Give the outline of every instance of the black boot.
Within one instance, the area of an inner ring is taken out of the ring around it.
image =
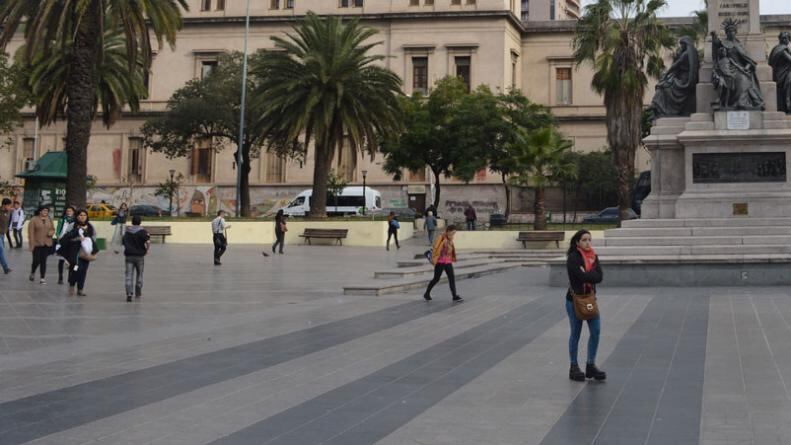
[[[601,381],[606,379],[606,373],[597,368],[594,364],[587,364],[586,367],[585,378],[591,378],[596,380]]]
[[[585,381],[585,375],[581,370],[577,364],[573,364],[570,366],[569,375],[569,379],[575,381]]]

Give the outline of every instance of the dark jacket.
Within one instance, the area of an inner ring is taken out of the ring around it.
[[[465,218],[466,216],[466,221],[473,221],[477,220],[477,214],[474,208],[470,207],[468,207],[464,212]]]
[[[124,247],[124,256],[130,256],[141,257],[146,255],[148,250],[148,242],[150,239],[149,233],[140,226],[134,226],[128,227],[122,238],[122,243]]]
[[[4,236],[8,230],[10,222],[11,213],[9,209],[9,211],[0,210],[0,235]]]
[[[60,241],[61,247],[58,251],[58,254],[72,264],[76,264],[81,248],[81,243],[79,231],[80,228],[76,222],[70,231],[62,237]],[[96,231],[90,222],[88,222],[84,230],[84,236],[92,238],[93,242],[92,254],[94,255],[99,251],[96,239]]]
[[[581,253],[575,250],[567,257],[567,270],[570,287],[576,294],[584,294],[584,284],[587,283],[592,285],[595,292],[595,285],[601,282],[603,278],[603,274],[598,256],[596,258],[595,268],[589,272],[583,272],[583,270],[585,263]],[[569,289],[566,296],[566,300],[571,300],[571,293]]]

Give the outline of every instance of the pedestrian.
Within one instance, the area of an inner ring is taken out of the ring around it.
[[[19,201],[14,201],[11,216],[11,225],[10,229],[13,234],[16,244],[15,248],[22,248],[23,239],[22,232],[25,220],[25,213]]]
[[[594,319],[587,320],[589,333],[586,367],[584,374],[579,367],[577,360],[578,345],[581,333],[583,321],[578,318],[574,310],[573,294],[582,295],[596,292],[596,285],[602,281],[603,275],[599,260],[592,246],[591,233],[583,228],[574,234],[571,240],[567,253],[567,270],[569,281],[569,288],[566,294],[566,310],[570,325],[569,348],[570,362],[569,379],[576,381],[583,381],[587,378],[592,378],[596,380],[606,380],[606,373],[598,369],[595,364],[601,328],[601,321],[598,315]]]
[[[34,281],[37,268],[40,273],[40,284],[46,284],[45,278],[46,274],[47,258],[52,252],[53,242],[53,237],[55,233],[55,228],[49,216],[49,207],[42,205],[37,210],[36,216],[32,218],[28,225],[28,244],[32,254],[32,259],[31,272],[29,276],[29,281]]]
[[[136,215],[132,217],[132,226],[128,227],[122,238],[122,243],[124,247],[125,265],[125,278],[126,302],[132,302],[133,293],[136,300],[140,299],[142,295],[144,264],[144,258],[150,247],[150,236],[148,232],[141,227],[142,218]]]
[[[220,259],[227,249],[227,243],[226,230],[231,227],[225,220],[225,211],[220,210],[217,213],[217,217],[212,222],[212,226],[214,249],[214,265],[217,266],[221,265]]]
[[[434,266],[434,274],[433,278],[429,283],[423,297],[427,301],[432,301],[431,291],[435,285],[440,281],[443,270],[447,276],[453,302],[462,302],[463,298],[457,293],[455,282],[455,276],[453,267],[453,263],[457,261],[454,239],[457,229],[455,225],[449,225],[444,232],[434,241],[431,252],[431,262]]]
[[[400,245],[398,239],[398,231],[400,227],[397,216],[395,212],[391,211],[388,216],[388,234],[386,246],[386,250],[389,251],[389,246],[391,237],[395,239],[395,242],[397,249],[400,249]]]
[[[474,231],[476,228],[477,215],[475,210],[471,204],[469,204],[464,212],[466,223],[467,230]]]
[[[62,246],[61,241],[65,235],[71,231],[74,225],[74,221],[76,210],[76,208],[72,206],[68,206],[64,211],[63,215],[59,221],[56,230],[56,238],[55,253],[58,254]],[[63,276],[64,266],[66,262],[64,258],[60,257],[58,261],[58,284],[60,285],[64,284]]]
[[[98,246],[96,242],[96,231],[92,224],[90,223],[87,210],[81,209],[76,212],[74,224],[70,232],[62,238],[60,252],[69,265],[68,284],[69,282],[69,296],[75,295],[75,285],[77,296],[86,296],[84,291],[88,270],[90,263],[95,260],[98,252]]]
[[[284,242],[285,234],[288,230],[283,209],[279,209],[277,213],[275,219],[275,232],[276,240],[272,247],[272,253],[275,253],[277,247],[279,246],[279,253],[283,255]]]
[[[427,211],[426,217],[424,221],[424,228],[428,235],[429,244],[433,244],[435,233],[437,226],[437,220],[431,211]]]
[[[10,223],[11,213],[11,200],[7,198],[3,198],[1,207],[0,208],[0,266],[2,267],[4,274],[8,274],[12,271],[9,267],[5,257],[4,251],[5,237],[3,234],[7,235]],[[9,246],[11,246],[10,236],[9,238]]]
[[[120,206],[116,214],[110,223],[114,228],[113,234],[111,242],[115,254],[119,254],[123,237],[126,232],[126,225],[128,213],[128,207],[125,201]]]
[[[439,218],[439,216],[435,206],[432,203],[426,210],[426,212],[430,212],[437,218]]]

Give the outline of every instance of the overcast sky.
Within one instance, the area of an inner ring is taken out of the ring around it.
[[[661,15],[671,17],[678,17],[689,16],[692,11],[702,9],[704,4],[703,0],[665,0],[669,4]],[[787,0],[760,0],[760,14],[791,14],[791,1]],[[592,0],[585,0],[584,3],[587,4]]]

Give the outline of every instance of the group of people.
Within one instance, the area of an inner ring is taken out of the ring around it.
[[[97,257],[99,249],[96,229],[91,223],[87,210],[68,206],[56,225],[50,217],[50,208],[42,204],[27,223],[27,243],[32,255],[32,260],[29,278],[31,282],[35,281],[37,271],[40,285],[46,284],[47,264],[49,255],[58,255],[58,284],[64,284],[64,272],[69,286],[68,295],[86,296],[85,288],[89,266]],[[141,227],[142,219],[138,216],[132,217],[132,227],[126,227],[126,207],[122,205],[122,211],[113,219],[114,233],[112,244],[123,246],[125,259],[125,289],[128,303],[132,301],[132,297],[140,298],[142,294],[144,258],[150,248],[150,235]],[[13,221],[13,216],[18,206],[16,202],[12,210],[10,199],[4,198],[0,210],[0,231],[6,233]],[[9,266],[0,242],[0,265],[6,275],[12,271]],[[21,235],[17,247],[21,246]]]

